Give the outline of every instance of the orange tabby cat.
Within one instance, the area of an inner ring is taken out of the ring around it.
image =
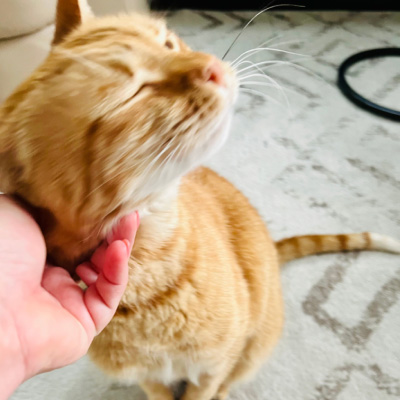
[[[50,257],[57,263],[70,269],[102,240],[120,217],[136,209],[141,213],[141,225],[130,261],[130,281],[114,319],[96,339],[90,350],[92,360],[107,373],[118,378],[138,381],[151,400],[173,400],[170,384],[180,380],[189,381],[183,400],[225,399],[232,383],[244,378],[257,369],[278,340],[284,320],[278,257],[283,262],[298,257],[321,252],[361,249],[374,249],[398,252],[400,247],[396,241],[374,234],[361,234],[330,236],[308,236],[284,240],[274,245],[260,217],[244,196],[224,179],[204,167],[181,177],[221,146],[226,136],[238,85],[233,69],[213,56],[192,51],[158,19],[135,15],[96,19],[75,0],[59,0],[54,46],[46,61],[5,103],[0,111],[0,190],[20,197],[28,203],[42,227]]]

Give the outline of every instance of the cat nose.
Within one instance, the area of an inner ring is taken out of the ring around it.
[[[225,77],[225,72],[222,66],[220,61],[215,58],[213,58],[204,68],[202,76],[205,82],[212,82],[220,86],[226,86]]]

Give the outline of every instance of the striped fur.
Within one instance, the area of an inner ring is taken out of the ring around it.
[[[312,255],[317,254],[348,251],[354,251],[369,250],[395,253],[400,254],[400,242],[388,236],[375,233],[366,232],[362,233],[358,233],[331,235],[308,235],[293,237],[281,240],[275,243],[277,248],[281,265],[295,259]]]

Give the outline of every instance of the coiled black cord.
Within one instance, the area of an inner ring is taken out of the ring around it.
[[[361,61],[380,57],[395,56],[400,56],[400,48],[393,47],[395,48],[381,48],[364,51],[351,56],[344,61],[339,68],[338,77],[338,85],[343,94],[351,101],[360,107],[381,116],[395,120],[400,121],[400,111],[388,108],[375,103],[365,98],[356,92],[348,83],[345,76],[348,69],[353,65]]]

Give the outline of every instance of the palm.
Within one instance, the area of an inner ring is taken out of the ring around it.
[[[113,236],[111,245],[104,243],[97,249],[90,262],[78,266],[77,272],[88,287],[85,292],[77,285],[66,271],[57,267],[45,267],[46,248],[40,229],[29,214],[19,208],[7,198],[0,196],[0,266],[2,277],[0,283],[0,320],[2,331],[8,333],[9,348],[13,348],[26,378],[42,371],[59,367],[71,363],[85,354],[94,336],[102,330],[109,321],[114,313],[127,281],[127,261],[133,240],[137,223],[134,215],[123,219]],[[129,249],[122,240],[129,241]]]

